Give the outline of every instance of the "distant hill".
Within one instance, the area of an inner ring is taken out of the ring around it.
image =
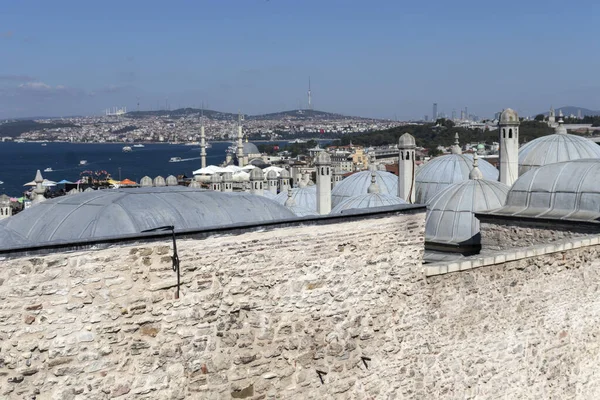
[[[253,120],[280,120],[284,119],[293,120],[311,120],[356,119],[361,117],[352,117],[339,114],[315,110],[303,110],[298,109],[273,113],[254,115],[243,114],[244,119]],[[125,115],[135,118],[138,117],[159,116],[183,117],[193,115],[198,115],[202,112],[206,118],[217,120],[237,120],[238,115],[234,113],[221,112],[212,110],[203,110],[192,108],[180,108],[182,109],[170,110],[144,111],[129,112]]]
[[[23,133],[37,130],[58,128],[71,127],[76,127],[79,126],[71,123],[57,122],[45,123],[41,123],[31,120],[20,120],[1,124],[0,125],[0,137],[17,137]]]
[[[566,116],[573,115],[577,116],[580,109],[582,116],[600,116],[600,111],[591,110],[586,108],[573,106],[564,106],[562,107],[555,107],[556,114],[558,115],[559,109]],[[540,113],[548,117],[549,111],[545,111],[547,112]]]

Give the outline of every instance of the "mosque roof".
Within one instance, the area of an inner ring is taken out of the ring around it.
[[[390,194],[374,193],[365,193],[365,194],[345,199],[332,209],[331,214],[340,214],[342,211],[350,209],[362,209],[395,205],[408,204],[404,200],[396,196]]]
[[[450,244],[475,245],[480,243],[479,228],[479,220],[474,216],[474,212],[501,207],[505,202],[509,187],[503,183],[475,178],[453,184],[438,193],[429,200],[426,220],[426,232],[425,237],[427,242]],[[476,178],[481,175],[473,174]]]
[[[586,138],[580,136],[568,134],[561,123],[557,128],[555,134],[544,136],[531,141],[521,146],[519,150],[519,174],[521,175],[532,169],[548,164],[580,159],[592,158],[596,158],[600,159],[600,145]]]
[[[309,186],[294,188],[292,190],[292,197],[293,201],[297,207],[301,207],[311,211],[317,211],[317,204],[316,185]],[[284,205],[288,199],[288,192],[280,192],[274,200],[278,203]]]
[[[527,172],[521,176],[513,185],[508,194],[506,203],[503,207],[489,211],[485,214],[525,217],[533,217],[557,219],[595,221],[600,219],[600,186],[597,181],[600,176],[600,159],[581,159],[570,161],[545,165]]]
[[[254,155],[261,154],[261,152],[260,152],[255,144],[248,142],[244,142],[243,145],[243,153],[245,156],[250,155]]]
[[[366,194],[371,182],[371,175],[372,171],[362,171],[353,174],[344,179],[335,186],[332,190],[332,205],[334,208],[343,201],[350,198]],[[385,171],[375,171],[380,193],[385,194],[389,194],[393,196],[397,195],[398,191],[398,177],[392,173]]]
[[[452,184],[468,180],[470,172],[473,167],[473,156],[468,154],[451,154],[437,157],[426,163],[416,170],[415,187],[416,185],[415,199],[415,203],[421,204],[425,204],[436,194]],[[492,181],[498,180],[499,172],[496,168],[485,160],[479,159],[479,167],[484,179]]]
[[[0,247],[4,248],[47,244],[99,238],[113,238],[167,225],[174,225],[177,230],[196,229],[245,223],[263,222],[291,218],[295,215],[281,205],[265,197],[252,195],[248,193],[227,193],[188,188],[181,186],[102,190],[50,199],[7,219],[0,221]]]

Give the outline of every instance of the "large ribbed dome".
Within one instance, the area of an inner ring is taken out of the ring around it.
[[[243,153],[245,156],[252,155],[261,154],[256,145],[252,143],[248,142],[244,142],[243,145]]]
[[[435,158],[417,169],[416,174],[416,190],[415,203],[421,204],[425,204],[436,194],[447,187],[455,183],[461,182],[469,179],[469,174],[473,167],[473,156],[462,154],[450,154]],[[497,169],[485,160],[479,159],[479,168],[483,175],[483,179],[494,181],[498,180],[499,173]]]
[[[332,204],[334,208],[343,201],[349,198],[366,194],[368,189],[371,184],[371,175],[372,171],[362,171],[346,177],[334,187],[332,191]],[[398,192],[398,177],[392,173],[385,171],[375,171],[376,175],[377,183],[379,187],[380,193],[396,196]]]
[[[474,212],[497,208],[504,205],[509,188],[506,184],[495,181],[489,181],[481,179],[472,179],[451,185],[430,199],[426,219],[426,242],[453,245],[476,245],[480,244],[479,225],[479,220],[474,216]]]
[[[310,186],[295,188],[292,189],[292,198],[296,206],[312,211],[317,212],[317,204],[316,185],[312,185],[314,186]],[[278,203],[284,205],[288,198],[288,192],[280,192],[274,200]]]
[[[495,210],[491,210],[491,214],[514,216],[583,220],[597,220],[600,216],[600,159],[583,159],[566,162],[545,165],[527,172],[516,181],[508,194],[505,207]]]
[[[38,245],[53,242],[69,242],[90,239],[122,236],[132,234],[138,234],[142,231],[168,225],[174,225],[176,230],[198,229],[244,223],[264,222],[281,219],[294,218],[294,214],[279,204],[262,196],[256,196],[246,193],[227,193],[194,189],[181,186],[107,190],[98,190],[91,192],[49,199],[0,222],[0,240],[10,236],[10,241],[0,243],[0,247],[8,247]]]
[[[340,214],[342,211],[352,209],[361,209],[396,205],[407,204],[404,200],[398,197],[387,194],[375,193],[367,193],[365,194],[345,199],[332,209],[331,214]]]
[[[544,165],[580,159],[595,158],[600,159],[600,146],[594,142],[590,140],[580,136],[568,134],[559,127],[557,133],[539,138],[525,144],[519,149],[519,174],[521,175],[530,170]]]

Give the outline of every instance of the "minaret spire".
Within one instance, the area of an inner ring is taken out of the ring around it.
[[[206,168],[206,146],[205,135],[204,118],[203,113],[204,103],[202,103],[201,116],[201,125],[200,129],[201,141],[200,145],[201,149],[200,155],[201,157],[201,168]]]
[[[244,164],[243,139],[242,128],[242,115],[240,111],[238,114],[238,129],[237,146],[237,150],[238,166],[243,168]]]

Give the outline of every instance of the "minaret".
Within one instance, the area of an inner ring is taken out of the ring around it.
[[[264,174],[260,168],[254,168],[251,172],[249,177],[251,186],[250,193],[257,195],[264,195],[264,189],[263,185],[264,181]]]
[[[312,106],[311,89],[311,85],[310,78],[309,76],[308,95],[308,109],[311,110],[312,110]]]
[[[273,170],[272,170],[267,173],[266,179],[267,177],[267,187],[270,192],[274,194],[277,194],[277,174],[278,173]]]
[[[36,175],[34,181],[36,184],[36,188],[34,189],[35,197],[32,201],[32,203],[37,203],[41,202],[45,200],[44,194],[45,190],[43,186],[43,182],[44,180],[41,174],[40,170],[37,170]]]
[[[327,152],[323,151],[318,154],[315,160],[316,173],[317,199],[317,212],[322,215],[329,214],[331,211],[331,187],[332,177],[331,158]]]
[[[221,179],[219,175],[220,174],[214,173],[215,174],[211,175],[210,182],[210,186],[211,190],[216,191],[221,191]]]
[[[408,203],[412,204],[414,202],[416,189],[415,186],[415,151],[416,145],[415,138],[407,132],[399,138],[398,146],[399,154],[398,197],[403,199]]]
[[[205,133],[204,120],[203,115],[202,113],[201,122],[200,132],[201,136],[201,142],[200,144],[201,150],[200,154],[201,158],[201,168],[206,168],[206,150]]]
[[[239,114],[238,119],[238,129],[237,146],[237,150],[238,166],[243,168],[244,164],[243,139],[242,130],[242,118],[241,114]]]
[[[518,177],[518,156],[519,118],[517,113],[513,110],[509,108],[501,113],[498,127],[500,148],[499,159],[500,168],[499,181],[511,187]]]
[[[222,177],[221,191],[226,192],[232,192],[233,190],[233,180],[232,173],[230,172],[225,172]]]
[[[280,172],[280,177],[279,175],[280,181],[280,193],[282,193],[287,192],[290,187],[290,173],[285,169]]]
[[[555,111],[552,105],[549,112],[549,115],[548,122],[550,126],[552,126],[554,125],[556,121],[555,116]]]

